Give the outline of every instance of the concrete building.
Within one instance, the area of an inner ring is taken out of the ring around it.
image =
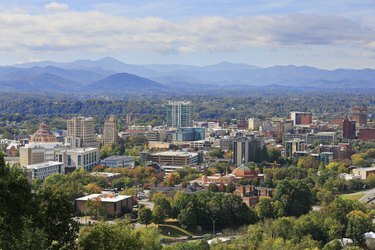
[[[150,141],[165,141],[167,138],[167,134],[166,130],[162,129],[158,129],[160,130],[151,130],[146,132],[145,134],[149,142]]]
[[[75,149],[69,149],[61,150],[55,153],[55,161],[64,163],[66,168],[72,169],[76,169],[83,168],[86,170],[90,170],[94,167],[99,164],[100,160],[100,153],[98,148],[77,148]]]
[[[75,207],[77,213],[84,213],[86,205],[89,200],[99,202],[103,205],[106,217],[119,217],[126,213],[131,211],[133,207],[133,200],[132,196],[114,194],[112,193],[104,193],[100,194],[93,194],[79,198],[75,200]]]
[[[42,163],[46,161],[45,158],[45,148],[38,147],[34,148],[28,147],[22,147],[18,150],[20,150],[20,165],[22,166],[26,166],[39,163]]]
[[[286,142],[285,145],[285,156],[288,157],[293,157],[295,153],[299,151],[303,151],[306,150],[307,146],[304,140],[302,140],[297,138]]]
[[[192,111],[191,102],[174,101],[170,101],[169,103],[168,101],[166,112],[167,126],[170,127],[178,128],[183,127],[191,127],[192,125]]]
[[[299,112],[293,111],[295,112],[290,112],[290,118],[293,122],[293,126],[300,125],[308,125],[312,123],[312,116],[311,112]]]
[[[241,165],[242,163],[247,164],[252,161],[256,161],[257,157],[256,155],[259,150],[264,146],[264,142],[262,139],[253,137],[238,137],[233,140],[233,163],[236,165]]]
[[[65,138],[65,142],[70,145],[72,149],[76,148],[87,147],[93,147],[100,148],[100,143],[96,141],[95,134],[95,120],[91,117],[74,117],[67,121],[67,137]]]
[[[135,164],[135,158],[130,156],[118,156],[114,155],[104,159],[100,162],[102,166],[112,168],[134,168]]]
[[[352,173],[356,176],[360,176],[362,180],[368,179],[366,178],[371,174],[375,174],[375,167],[373,166],[374,167],[363,168],[359,168],[353,169]]]
[[[354,106],[356,107],[352,107],[351,112],[351,119],[355,121],[358,126],[358,127],[365,126],[367,125],[367,121],[368,111],[366,106]]]
[[[259,128],[261,124],[261,121],[259,119],[255,118],[249,118],[248,121],[248,129],[254,131],[259,131]]]
[[[104,124],[103,135],[103,144],[106,145],[111,145],[118,142],[118,132],[116,127],[117,123],[117,121],[116,117],[111,115],[105,122]]]
[[[200,163],[199,162],[199,157],[198,153],[194,153],[181,151],[165,151],[167,152],[163,152],[147,154],[146,159],[143,160],[145,161],[149,161],[156,162],[162,165],[173,166],[187,166]]]
[[[64,164],[60,162],[55,162],[49,161],[47,162],[39,163],[26,166],[27,171],[28,173],[28,177],[30,181],[37,179],[40,181],[42,181],[50,175],[59,173],[64,174]]]

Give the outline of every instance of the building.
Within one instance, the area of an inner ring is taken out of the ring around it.
[[[261,124],[261,121],[259,119],[255,118],[249,118],[248,121],[248,129],[254,131],[259,131],[259,128]]]
[[[100,143],[96,141],[95,134],[95,120],[91,117],[74,117],[67,121],[67,136],[65,140],[66,143],[69,144],[72,149],[76,148],[87,147],[93,147],[100,148]]]
[[[102,160],[100,162],[102,166],[112,168],[134,168],[135,164],[135,159],[134,157],[126,156],[118,156],[114,155]]]
[[[366,141],[375,141],[375,128],[362,128],[360,129],[359,130],[359,136],[358,134],[359,140]]]
[[[353,169],[352,173],[356,176],[360,176],[362,180],[368,179],[366,178],[371,174],[375,174],[375,167],[369,167],[367,168],[357,168]]]
[[[45,148],[39,147],[22,147],[18,150],[20,150],[20,165],[23,166],[34,165],[32,164],[42,163],[46,161],[45,158]]]
[[[166,141],[167,137],[167,133],[166,130],[162,129],[158,129],[160,130],[151,130],[146,132],[145,134],[147,138],[148,141]]]
[[[293,122],[293,126],[300,125],[308,125],[312,123],[312,116],[311,112],[299,112],[293,111],[295,112],[290,112],[290,118]]]
[[[43,122],[39,125],[39,126],[38,130],[30,137],[30,142],[58,142],[58,140],[49,130],[47,125]]]
[[[324,165],[328,165],[329,163],[333,161],[334,158],[333,153],[334,152],[324,152],[320,153],[318,158],[319,162],[323,163]]]
[[[117,121],[116,117],[111,115],[105,122],[104,124],[103,135],[103,144],[106,145],[111,145],[118,142],[118,132],[116,127],[117,123]]]
[[[192,111],[191,102],[174,101],[170,101],[169,103],[168,101],[166,112],[167,126],[170,127],[178,128],[183,127],[191,127],[192,125]]]
[[[284,133],[283,136],[283,140],[284,144],[288,141],[296,139],[304,140],[308,145],[318,141],[322,143],[331,143],[336,141],[337,140],[337,136],[335,132],[319,132],[315,134],[310,133],[306,134],[294,133]]]
[[[145,161],[149,161],[156,162],[162,165],[171,166],[187,166],[200,163],[199,162],[199,154],[197,153],[188,152],[180,151],[165,151],[167,152],[163,152],[147,154]]]
[[[179,128],[173,135],[173,141],[193,141],[204,140],[205,138],[205,128],[186,127],[182,128]]]
[[[100,160],[100,153],[98,148],[77,148],[75,149],[69,149],[61,150],[55,153],[55,161],[64,163],[66,168],[73,169],[77,169],[82,168],[86,170],[90,170],[94,167],[99,164]]]
[[[367,107],[365,106],[354,106],[356,107],[352,107],[351,112],[351,120],[354,120],[358,126],[359,127],[368,125],[367,124],[367,120],[368,114]]]
[[[252,161],[256,161],[257,159],[257,154],[259,150],[263,148],[264,144],[263,140],[259,138],[249,137],[238,137],[233,140],[233,161],[234,165],[247,164]]]
[[[352,121],[347,118],[346,117],[343,121],[343,138],[346,139],[355,139],[356,137],[356,121]]]
[[[113,194],[115,193],[104,193],[100,194],[93,194],[79,198],[75,200],[75,207],[77,213],[84,213],[87,205],[86,205],[89,200],[99,202],[103,205],[106,217],[119,217],[132,210],[133,206],[133,200],[132,196]]]
[[[243,202],[249,207],[253,207],[260,202],[259,201],[260,198],[272,198],[273,194],[273,190],[272,188],[260,187],[251,186],[251,185],[246,186],[242,185],[237,187],[234,193],[235,194],[242,197]]]
[[[285,145],[285,156],[288,157],[293,157],[294,154],[299,151],[303,151],[307,149],[305,141],[297,138],[286,142]]]
[[[60,162],[55,162],[49,161],[47,162],[39,163],[26,166],[27,171],[28,173],[28,177],[30,181],[35,181],[33,180],[37,179],[40,181],[42,181],[49,176],[55,174],[59,173],[64,174],[64,164]]]

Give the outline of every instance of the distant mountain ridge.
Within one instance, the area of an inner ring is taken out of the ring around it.
[[[206,89],[215,88],[223,89],[243,86],[248,88],[274,86],[313,89],[375,89],[375,69],[354,70],[350,69],[325,70],[307,66],[276,66],[263,68],[246,64],[223,62],[216,64],[204,66],[182,65],[177,64],[167,65],[158,64],[140,65],[127,64],[111,57],[106,57],[98,60],[79,60],[72,62],[54,62],[48,61],[13,65],[0,68],[0,89],[15,90],[31,90],[35,91],[47,89],[58,92],[80,91],[113,92],[126,92],[127,90],[154,91],[198,90],[202,88]]]

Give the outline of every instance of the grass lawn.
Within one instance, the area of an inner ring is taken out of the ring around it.
[[[192,236],[194,235],[190,232],[180,227],[178,221],[169,219],[171,220],[167,220],[164,224],[160,224],[159,227],[159,231],[162,237],[165,238],[176,238],[183,237]]]
[[[353,201],[357,201],[365,195],[364,193],[356,193],[352,194],[344,194],[340,196],[344,199],[352,200]]]

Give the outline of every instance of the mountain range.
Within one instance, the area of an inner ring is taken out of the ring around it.
[[[48,61],[29,63],[0,67],[0,90],[23,91],[45,91],[65,93],[75,91],[84,91],[88,93],[125,93],[130,90],[137,91],[159,91],[227,89],[244,87],[246,89],[272,87],[282,88],[321,89],[375,89],[375,69],[354,70],[350,69],[325,70],[306,66],[276,66],[264,68],[245,64],[238,64],[226,62],[205,66],[181,65],[176,64],[168,65],[157,64],[141,65],[127,64],[110,57],[106,57],[99,60],[79,60],[72,62],[56,62]]]

